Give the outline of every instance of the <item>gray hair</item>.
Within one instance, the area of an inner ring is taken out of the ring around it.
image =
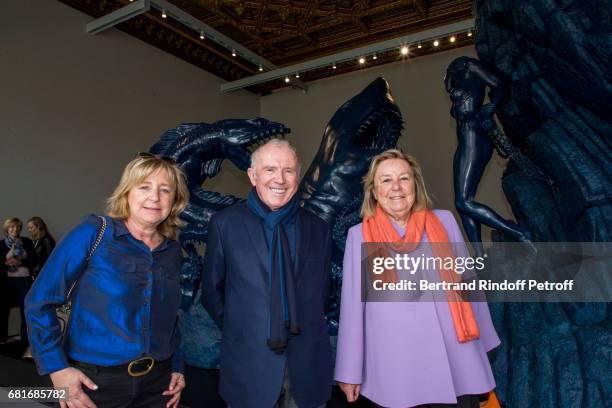
[[[272,138],[265,143],[257,147],[251,154],[251,158],[250,167],[255,169],[255,164],[257,161],[260,150],[265,147],[268,146],[285,147],[290,149],[294,154],[296,158],[298,167],[297,170],[299,175],[301,171],[301,164],[299,160],[299,157],[296,150],[294,146],[290,144],[287,140],[275,138]]]

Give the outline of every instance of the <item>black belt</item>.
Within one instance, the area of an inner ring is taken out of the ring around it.
[[[124,364],[111,366],[103,366],[72,360],[70,360],[70,364],[79,367],[91,370],[95,370],[96,372],[119,373],[126,373],[134,378],[148,374],[156,365],[163,365],[170,362],[172,359],[168,359],[161,361],[156,361],[151,357],[147,356],[129,362]]]

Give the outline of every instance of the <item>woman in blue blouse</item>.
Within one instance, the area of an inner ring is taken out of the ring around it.
[[[108,201],[105,232],[93,255],[87,260],[101,227],[100,217],[90,216],[66,235],[53,252],[26,298],[26,317],[33,356],[41,375],[49,374],[56,388],[69,388],[69,407],[177,407],[184,384],[183,357],[178,348],[180,340],[177,321],[180,292],[179,282],[181,250],[176,240],[177,231],[181,223],[178,217],[185,207],[188,199],[188,192],[182,172],[171,159],[141,154],[127,165],[118,186]],[[71,294],[72,313],[64,336],[54,308],[66,302],[69,290],[76,281]]]

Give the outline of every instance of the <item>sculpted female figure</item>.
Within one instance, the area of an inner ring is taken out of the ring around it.
[[[485,168],[492,156],[494,145],[488,133],[496,128],[494,117],[497,106],[504,96],[504,91],[499,78],[475,58],[459,57],[448,66],[445,82],[445,87],[450,96],[452,103],[451,115],[456,119],[458,144],[453,163],[455,199],[455,205],[460,214],[464,228],[478,256],[482,256],[484,252],[481,244],[481,230],[480,225],[484,224],[508,234],[520,241],[529,241],[529,234],[514,222],[504,219],[491,208],[475,201],[475,194]],[[483,105],[487,85],[492,89],[490,103]]]

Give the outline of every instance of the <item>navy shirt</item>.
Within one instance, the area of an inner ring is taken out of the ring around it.
[[[150,356],[157,360],[164,360],[173,357],[173,372],[183,372],[184,356],[178,349],[180,338],[177,322],[180,297],[180,275],[181,249],[176,241],[167,239],[152,251],[142,242],[132,236],[122,221],[107,217],[107,228],[103,239],[88,263],[86,258],[95,241],[101,223],[98,217],[89,216],[60,242],[49,258],[26,298],[26,317],[32,353],[40,374],[46,374],[68,367],[68,359],[104,366],[121,365],[143,356]],[[55,312],[56,306],[64,304],[70,287],[77,281],[71,297],[72,311],[64,341]]]

